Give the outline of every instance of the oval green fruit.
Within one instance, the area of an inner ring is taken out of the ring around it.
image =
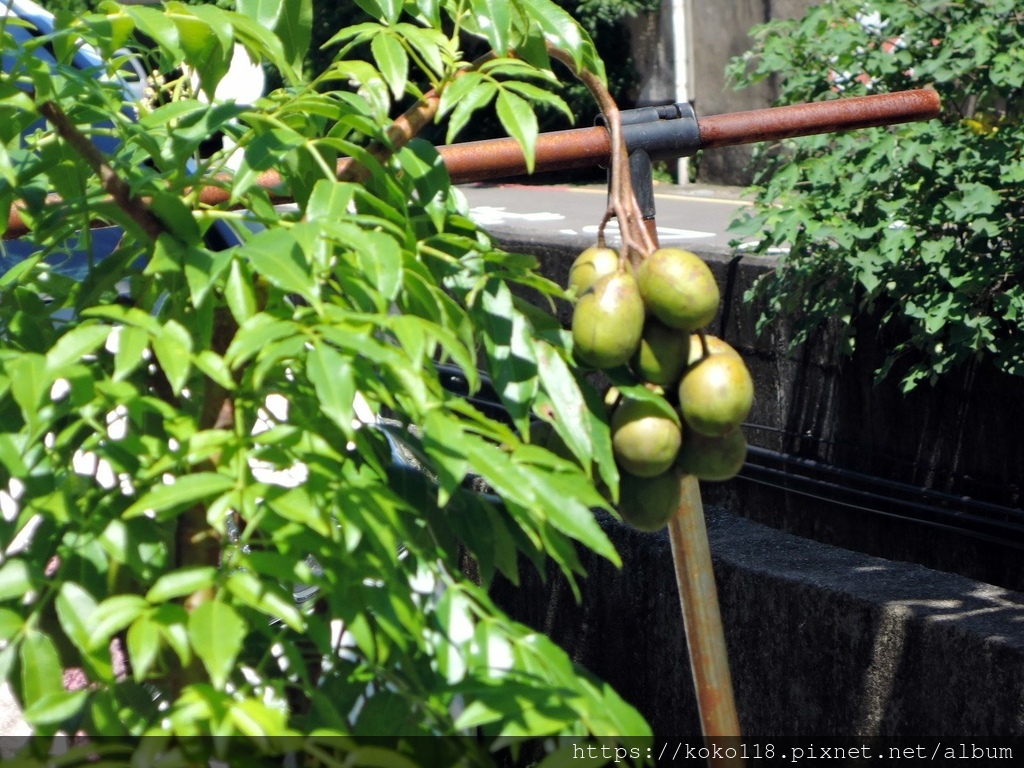
[[[640,293],[649,312],[670,327],[692,331],[707,325],[717,313],[720,297],[719,289],[710,268],[695,253],[675,248],[661,248],[656,250],[641,263],[637,271],[637,279]]]
[[[626,399],[614,412],[611,419],[612,447],[618,466],[637,477],[654,477],[664,472],[673,464],[679,451],[682,440],[681,428],[654,403],[644,400]]]
[[[581,296],[574,309],[572,320],[572,333],[576,358],[584,363],[597,368],[612,368],[628,362],[634,355],[642,335],[644,320],[644,305],[638,291],[635,279],[628,272],[622,271],[601,278],[585,293]]]
[[[638,351],[632,362],[633,369],[639,378],[651,383],[666,386],[676,384],[687,364],[691,345],[689,336],[686,332],[668,327],[655,318],[648,318],[645,324],[643,334]]]
[[[580,296],[588,290],[601,278],[617,271],[620,264],[620,257],[618,252],[611,248],[594,245],[581,252],[570,267],[568,281],[568,289],[575,289],[575,295]]]
[[[753,403],[753,380],[740,356],[721,354],[703,358],[689,368],[684,374],[679,386],[680,411],[686,424],[693,430],[710,437],[722,436],[737,428],[748,415]]]
[[[673,468],[653,478],[642,478],[623,472],[620,477],[620,500],[618,510],[624,522],[642,531],[651,532],[658,531],[670,522],[680,508],[682,496],[681,491],[682,474]]]
[[[743,467],[747,453],[747,444],[741,429],[735,429],[725,435],[718,437],[709,437],[689,429],[680,451],[677,466],[683,473],[692,475],[703,481],[725,481],[734,477]]]

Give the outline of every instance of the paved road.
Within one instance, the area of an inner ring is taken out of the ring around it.
[[[535,186],[512,184],[471,184],[460,187],[470,204],[472,218],[497,236],[513,234],[520,238],[526,234],[547,242],[593,242],[606,205],[606,190],[600,186]],[[726,228],[738,210],[750,203],[741,199],[738,189],[723,187],[657,185],[655,193],[659,239],[662,244],[730,250],[729,242],[736,237],[726,233]],[[606,233],[614,242],[615,222],[611,221]]]

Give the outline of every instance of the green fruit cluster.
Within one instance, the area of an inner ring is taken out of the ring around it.
[[[680,484],[685,474],[713,482],[731,479],[743,465],[748,448],[740,427],[753,403],[753,380],[738,353],[724,341],[697,331],[709,323],[717,312],[720,296],[712,272],[698,256],[678,248],[655,249],[634,271],[613,249],[595,246],[581,253],[570,269],[569,288],[578,297],[572,321],[575,354],[580,363],[605,370],[627,365],[638,381],[664,397],[664,402],[626,397],[611,413],[612,446],[621,474],[619,510],[624,520],[642,530],[658,530],[670,520],[680,505]]]

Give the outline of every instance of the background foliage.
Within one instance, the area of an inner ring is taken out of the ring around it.
[[[213,6],[117,7],[64,15],[58,31],[24,45],[0,28],[9,73],[0,82],[0,203],[21,205],[35,253],[0,276],[0,485],[5,515],[0,525],[0,668],[37,733],[73,732],[149,738],[139,746],[202,762],[212,755],[303,751],[310,764],[480,764],[515,736],[651,736],[638,713],[544,636],[508,619],[486,594],[495,573],[517,582],[521,563],[555,564],[574,586],[582,573],[577,546],[620,562],[591,510],[610,507],[618,484],[603,405],[573,367],[570,337],[551,316],[518,298],[512,286],[559,298],[562,290],[537,274],[532,257],[502,252],[471,221],[431,143],[386,132],[400,105],[434,87],[439,115],[461,124],[493,100],[503,128],[530,149],[538,128],[532,103],[561,108],[544,43],[564,48],[577,66],[604,75],[592,42],[567,14],[547,1],[359,3],[373,20],[338,32],[335,59],[311,77],[302,73],[313,26],[309,3],[250,1],[234,12]],[[237,42],[279,71],[284,85],[252,106],[208,102]],[[190,67],[153,99],[124,109],[117,54],[143,32],[161,73]],[[457,365],[475,392],[481,385],[478,363],[488,372],[510,419],[496,421],[441,386],[436,361]],[[569,451],[561,457],[526,441],[537,419],[551,422]],[[124,230],[113,251],[100,261],[89,225],[98,218]],[[255,179],[273,166],[296,205],[282,210]],[[109,58],[107,72],[81,71],[70,63],[83,40]],[[76,234],[89,264],[74,276],[59,267]],[[483,42],[495,55],[487,61],[468,61],[459,30]],[[341,155],[356,157],[370,173],[335,177]],[[215,130],[233,140],[208,158],[197,148]],[[82,152],[81,137],[104,145],[106,171]],[[194,191],[206,185],[224,190],[225,203],[201,204]],[[81,668],[89,686],[65,690],[64,668]],[[320,590],[303,608],[292,601],[294,583]],[[124,741],[102,744],[108,760],[128,759]],[[360,404],[389,418],[378,427],[360,421]],[[112,205],[112,180],[127,183],[131,197]],[[398,443],[424,472],[393,459]],[[481,477],[494,494],[479,494],[466,484]]]
[[[660,7],[660,0],[555,0],[556,4],[570,14],[586,31],[593,41],[598,54],[605,63],[609,90],[623,109],[633,107],[638,78],[633,60],[622,43],[629,36],[624,21],[638,14],[655,11]],[[307,58],[311,71],[320,72],[331,63],[338,47],[324,44],[340,30],[366,20],[368,14],[356,3],[313,0],[312,42]],[[584,86],[569,77],[558,88],[575,120],[575,125],[586,126],[592,123],[598,112],[591,96]],[[461,139],[466,141],[496,137],[502,135],[502,128],[493,110],[484,110],[463,132]],[[542,105],[537,106],[541,130],[557,130],[571,127],[572,123],[562,111]],[[50,10],[69,9],[76,11],[97,8],[104,0],[43,0],[39,3]],[[234,8],[235,0],[183,0],[188,5],[214,4],[223,8]],[[443,131],[428,128],[422,135],[439,143],[444,139]],[[470,51],[483,51],[482,47],[469,40]],[[601,175],[595,169],[590,175]]]
[[[802,20],[774,21],[755,30],[755,49],[733,63],[730,74],[741,87],[782,71],[780,104],[933,86],[943,98],[944,116],[931,122],[790,140],[782,146],[758,149],[757,205],[733,231],[759,238],[756,254],[788,246],[779,271],[757,288],[770,299],[772,310],[761,325],[785,316],[798,326],[798,342],[822,322],[837,320],[847,328],[858,313],[869,315],[892,342],[891,353],[879,373],[900,376],[906,390],[967,362],[986,359],[1010,374],[1024,375],[1024,260],[1024,186],[1024,64],[1016,53],[1024,44],[1024,14],[1016,0],[982,0],[966,3],[937,0],[835,0],[813,7]],[[846,344],[852,349],[853,333],[847,333]]]

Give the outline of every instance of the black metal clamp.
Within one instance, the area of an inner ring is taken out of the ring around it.
[[[656,216],[653,185],[653,162],[692,156],[700,149],[701,143],[700,127],[693,107],[690,103],[685,102],[668,105],[652,106],[621,111],[622,132],[628,155],[632,186],[644,219],[651,220]],[[599,115],[595,121],[596,125],[605,125],[604,115]]]

